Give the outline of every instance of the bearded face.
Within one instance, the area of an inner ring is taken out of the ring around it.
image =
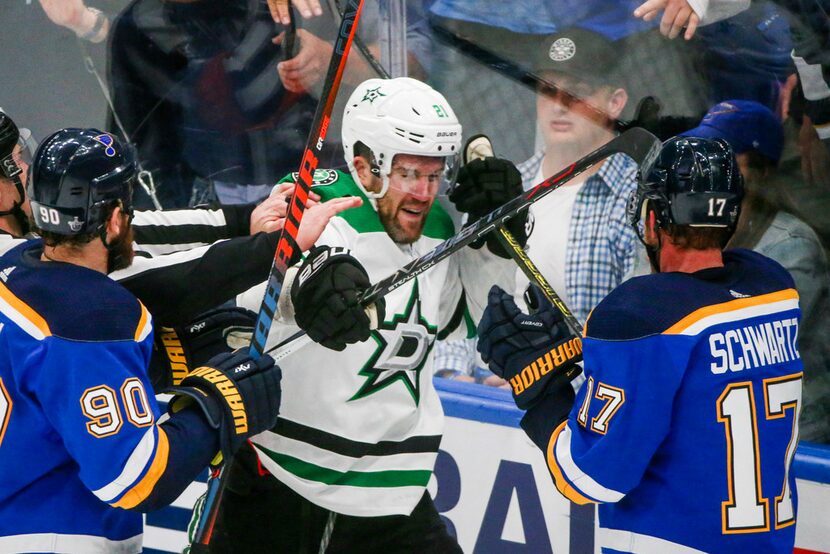
[[[133,228],[128,218],[129,216],[123,215],[127,220],[127,224],[116,238],[111,241],[108,247],[107,270],[108,274],[121,269],[129,267],[132,263],[134,256],[133,242],[134,238]]]

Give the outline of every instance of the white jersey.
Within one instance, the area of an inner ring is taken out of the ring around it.
[[[308,500],[335,512],[358,516],[408,515],[423,495],[434,466],[443,427],[443,411],[432,381],[432,348],[437,336],[470,337],[485,305],[489,287],[497,282],[503,287],[513,281],[513,263],[495,257],[485,249],[466,248],[385,296],[385,320],[367,341],[347,346],[341,353],[312,343],[278,363],[283,368],[281,417],[274,430],[260,434],[252,440],[263,465],[281,481]],[[451,220],[437,203],[432,207],[421,238],[410,246],[393,243],[381,224],[376,211],[348,174],[318,170],[315,189],[324,200],[347,195],[362,196],[365,204],[333,218],[316,244],[346,247],[362,264],[375,283],[432,249],[455,232]],[[269,334],[268,348],[296,332],[299,328],[277,319]],[[256,310],[263,297],[264,284],[239,298],[241,306]]]

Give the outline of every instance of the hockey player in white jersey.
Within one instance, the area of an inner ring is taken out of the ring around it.
[[[451,219],[435,200],[443,183],[452,182],[462,142],[462,128],[445,98],[427,85],[409,78],[364,81],[351,95],[344,113],[342,135],[349,173],[317,169],[313,189],[325,202],[351,194],[365,199],[363,205],[332,219],[306,261],[288,273],[280,298],[279,315],[268,340],[273,344],[303,328],[316,342],[282,361],[285,394],[277,427],[252,441],[259,462],[239,460],[232,467],[210,551],[317,552],[320,544],[330,539],[328,552],[461,552],[455,539],[449,535],[425,489],[433,470],[443,428],[443,411],[432,383],[431,350],[437,337],[471,335],[485,304],[488,287],[496,282],[513,283],[514,266],[482,245],[465,249],[388,294],[378,308],[377,325],[373,329],[355,297],[363,289],[424,254],[455,233]],[[475,219],[521,193],[520,185],[478,192],[462,182],[469,194],[456,205]],[[240,299],[240,303],[255,310],[263,296],[261,287]],[[333,533],[323,539],[326,523],[333,524]],[[349,263],[332,264],[336,258]]]

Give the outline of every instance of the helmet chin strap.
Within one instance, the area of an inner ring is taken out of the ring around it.
[[[25,236],[30,230],[29,218],[22,209],[23,198],[25,198],[22,183],[18,175],[11,178],[17,190],[20,200],[14,202],[10,210],[0,210],[0,217],[9,215],[13,216],[21,230],[22,235]]]

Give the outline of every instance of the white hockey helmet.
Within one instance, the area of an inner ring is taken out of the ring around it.
[[[369,79],[358,86],[347,101],[342,124],[342,140],[348,167],[356,183],[362,187],[354,166],[355,144],[360,142],[370,149],[383,183],[381,191],[375,194],[365,191],[370,198],[382,198],[388,189],[393,158],[397,154],[405,154],[445,158],[444,179],[449,182],[453,180],[458,167],[458,159],[461,148],[462,127],[444,96],[423,82],[410,78],[402,77],[391,79]]]

